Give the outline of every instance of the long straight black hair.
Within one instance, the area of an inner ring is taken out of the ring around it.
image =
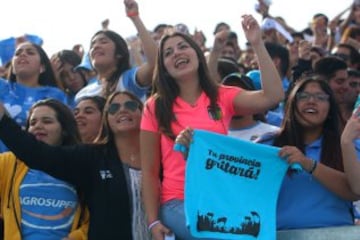
[[[100,30],[93,35],[91,39],[91,43],[96,36],[100,34],[104,34],[107,37],[114,43],[115,47],[114,57],[117,59],[116,68],[116,69],[112,74],[111,76],[107,78],[102,90],[102,95],[106,98],[113,92],[115,91],[116,85],[119,81],[120,77],[126,70],[130,69],[130,56],[127,43],[126,42],[123,37],[122,37],[117,33],[113,31],[109,30]]]
[[[315,75],[314,75],[298,80],[290,92],[285,107],[285,111],[284,118],[279,135],[275,138],[274,145],[280,147],[287,145],[295,146],[305,153],[305,147],[304,136],[303,134],[305,130],[299,121],[297,120],[296,115],[297,110],[296,105],[297,103],[296,94],[303,91],[306,86],[310,83],[317,83],[324,92],[329,95],[329,111],[326,119],[323,124],[323,130],[322,134],[323,138],[322,142],[320,162],[328,166],[338,170],[343,171],[342,157],[340,143],[341,130],[340,129],[340,113],[332,90],[326,81]]]

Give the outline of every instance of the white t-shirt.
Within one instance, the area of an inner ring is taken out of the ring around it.
[[[257,121],[257,123],[251,126],[246,128],[236,129],[229,129],[228,135],[231,136],[241,139],[250,141],[254,141],[255,140],[266,133],[278,131],[279,127],[272,125],[259,121]]]
[[[138,69],[139,68],[135,67],[125,71],[120,77],[120,78],[116,87],[116,91],[127,91],[131,92],[141,99],[144,102],[146,98],[146,94],[149,87],[145,87],[139,86],[137,82],[136,81],[136,74]],[[80,90],[76,95],[75,98],[75,102],[78,102],[82,97],[89,96],[94,96],[101,95],[102,87],[101,83],[99,80],[91,83],[85,87]]]

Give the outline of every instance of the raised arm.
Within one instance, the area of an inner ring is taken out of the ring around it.
[[[300,40],[298,49],[299,55],[299,57],[297,62],[295,66],[292,67],[292,79],[293,83],[297,81],[302,75],[304,73],[312,70],[311,52],[311,48],[312,44],[308,41],[304,40]]]
[[[156,61],[157,49],[157,45],[146,28],[144,24],[139,16],[139,11],[137,2],[133,0],[124,0],[126,11],[127,16],[131,19],[138,32],[140,38],[143,45],[143,49],[145,54],[146,60],[139,68],[137,72],[137,82],[142,86],[150,86],[152,81],[152,76],[154,68]]]
[[[341,138],[341,144],[343,160],[344,170],[347,178],[352,189],[355,193],[360,195],[360,163],[357,157],[357,152],[354,144],[354,140],[360,137],[360,119],[358,115],[359,113],[359,109],[356,113],[351,116],[346,125],[343,131]]]
[[[261,76],[262,89],[258,91],[242,91],[235,97],[234,103],[235,111],[241,114],[252,114],[266,111],[271,108],[276,106],[284,97],[284,93],[281,80],[277,70],[265,47],[259,25],[252,15],[244,15],[242,23],[243,29],[247,39],[251,44],[257,57]]]
[[[219,58],[224,47],[229,33],[229,31],[225,30],[222,31],[215,34],[214,43],[209,55],[208,61],[208,65],[209,71],[213,79],[217,82],[221,82],[222,80],[220,75],[218,72],[218,58]]]
[[[66,147],[58,146],[51,146],[35,139],[35,137],[21,128],[14,120],[5,113],[5,109],[2,103],[0,101],[0,138],[11,151],[16,155],[18,159],[22,161],[31,168],[41,170],[55,177],[71,183],[75,185],[85,185],[89,179],[88,175],[92,174],[91,168],[94,157],[91,151],[84,151],[86,148],[80,148],[77,146],[70,146]]]
[[[342,35],[346,28],[350,23],[354,16],[353,9],[354,11],[354,3],[352,3],[352,4],[342,11],[337,15],[333,18],[333,20],[337,20],[339,22],[341,18],[346,12],[350,11],[347,17],[339,24],[340,32]]]

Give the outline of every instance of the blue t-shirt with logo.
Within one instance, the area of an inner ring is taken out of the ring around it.
[[[22,182],[19,190],[21,210],[21,219],[22,239],[27,240],[58,240],[66,237],[70,232],[78,204],[77,192],[74,187],[65,182],[52,177],[43,172],[37,170],[29,169]]]

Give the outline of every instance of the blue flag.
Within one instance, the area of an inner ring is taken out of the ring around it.
[[[289,166],[287,162],[278,157],[279,148],[250,142],[223,135],[201,130],[194,130],[193,141],[190,146],[186,167],[185,186],[185,214],[187,223],[193,236],[201,238],[230,239],[276,239],[276,205],[280,186]]]

